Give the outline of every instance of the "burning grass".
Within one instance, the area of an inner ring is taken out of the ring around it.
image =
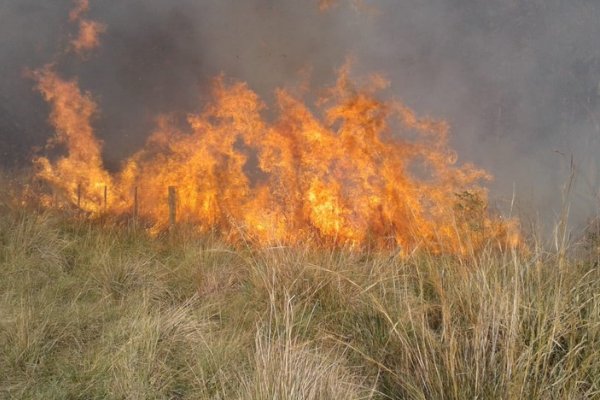
[[[68,218],[53,212],[22,211],[16,202],[2,199],[0,225],[0,398],[190,398],[237,399],[536,398],[597,398],[600,394],[600,271],[597,262],[560,261],[555,254],[484,251],[473,257],[416,255],[405,257],[387,251],[365,252],[298,247],[255,248],[242,246],[235,248],[210,235],[181,230],[168,236],[153,237],[139,231]]]
[[[38,83],[37,88],[51,107],[50,121],[57,133],[48,146],[60,145],[64,151],[59,157],[40,156],[35,160],[38,178],[52,187],[54,194],[40,193],[43,204],[61,203],[95,215],[104,212],[117,217],[134,211],[150,222],[155,232],[167,227],[167,190],[177,196],[176,213],[179,219],[194,225],[201,231],[218,230],[231,243],[247,240],[267,246],[276,244],[295,245],[316,238],[323,243],[346,246],[400,247],[407,252],[422,249],[439,253],[466,254],[474,248],[483,248],[489,237],[506,248],[520,245],[520,235],[517,221],[504,220],[487,209],[487,192],[481,184],[491,176],[470,164],[458,164],[456,155],[448,144],[449,127],[445,122],[419,117],[400,101],[379,99],[376,92],[387,84],[376,75],[360,86],[350,80],[348,67],[342,68],[337,82],[317,104],[318,113],[287,90],[276,91],[278,116],[272,121],[264,117],[266,106],[244,82],[228,82],[221,76],[214,81],[213,99],[201,112],[188,116],[186,128],[178,128],[165,117],[160,118],[157,129],[145,146],[124,163],[120,173],[111,174],[103,166],[101,141],[96,137],[92,122],[99,110],[92,95],[81,90],[77,80],[65,80],[49,65],[30,74]]]
[[[449,145],[449,127],[446,122],[419,116],[401,101],[378,95],[390,84],[377,73],[362,82],[351,79],[349,62],[339,70],[337,83],[320,91],[319,99],[312,104],[293,91],[280,88],[275,91],[275,104],[269,108],[245,82],[227,80],[223,75],[214,79],[212,97],[200,110],[189,114],[184,124],[173,122],[174,116],[156,115],[157,126],[144,147],[124,161],[119,172],[108,171],[103,164],[102,142],[94,130],[94,120],[101,114],[94,95],[82,89],[77,78],[66,78],[60,72],[60,59],[27,73],[51,110],[49,120],[56,133],[48,141],[45,152],[35,157],[36,175],[51,191],[36,193],[44,207],[75,208],[90,215],[107,215],[117,218],[133,214],[147,221],[155,233],[175,223],[176,218],[194,226],[199,232],[217,231],[230,243],[251,242],[260,246],[287,245],[294,246],[311,241],[330,247],[353,247],[400,248],[406,254],[419,250],[466,255],[484,248],[490,240],[508,249],[522,245],[518,221],[503,219],[488,210],[487,195],[483,182],[492,178],[488,173],[468,163],[459,164],[457,156]],[[80,24],[80,32],[71,45],[82,58],[100,45],[100,36],[107,29],[102,23],[84,19],[90,7],[89,0],[76,0],[69,19]],[[169,218],[165,218],[167,205],[163,198],[168,190]],[[320,1],[322,9],[336,2]]]

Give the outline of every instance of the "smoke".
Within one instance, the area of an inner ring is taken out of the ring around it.
[[[386,94],[400,98],[419,113],[446,119],[452,128],[450,141],[462,161],[471,161],[491,172],[496,178],[491,187],[492,197],[507,202],[515,193],[530,214],[546,218],[556,215],[560,208],[560,188],[568,177],[571,155],[577,169],[577,184],[572,197],[572,213],[577,223],[596,212],[600,180],[595,154],[600,154],[600,49],[596,43],[600,33],[600,3],[590,0],[493,0],[482,2],[459,0],[363,0],[362,5],[376,9],[377,13],[363,13],[354,1],[283,0],[215,1],[179,0],[137,0],[80,2],[81,8],[75,13],[73,1],[3,0],[0,6],[0,156],[4,165],[25,164],[31,157],[31,148],[42,146],[53,133],[48,124],[49,108],[33,89],[35,83],[22,77],[26,68],[35,69],[54,59],[57,71],[66,77],[78,77],[83,90],[92,92],[101,110],[94,126],[104,144],[105,164],[116,170],[120,161],[140,148],[154,128],[157,115],[172,114],[179,118],[198,110],[207,99],[210,80],[219,73],[248,82],[249,86],[269,102],[274,88],[302,84],[306,78],[313,89],[333,82],[336,69],[351,55],[355,61],[353,70],[358,74],[380,72],[392,83]],[[82,59],[63,51],[82,34],[76,21],[97,21],[106,27],[100,45]]]

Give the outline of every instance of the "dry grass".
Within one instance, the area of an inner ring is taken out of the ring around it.
[[[182,234],[154,239],[141,232],[69,220],[50,213],[15,211],[14,204],[6,200],[0,207],[0,398],[246,399],[505,399],[509,398],[584,399],[600,398],[600,269],[595,261],[564,261],[563,254],[538,253],[525,255],[489,251],[466,260],[420,254],[405,260],[391,254],[317,250],[305,248],[233,249],[213,238]]]

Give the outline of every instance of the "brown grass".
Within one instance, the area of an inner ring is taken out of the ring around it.
[[[553,254],[540,250],[527,254],[489,250],[468,259],[417,254],[405,259],[390,253],[359,253],[342,250],[319,250],[307,248],[233,249],[217,239],[186,234],[152,238],[143,232],[69,219],[47,212],[19,211],[19,203],[5,198],[0,204],[0,398],[255,399],[429,399],[506,398],[587,399],[600,398],[600,269],[594,260],[565,260],[563,248]]]

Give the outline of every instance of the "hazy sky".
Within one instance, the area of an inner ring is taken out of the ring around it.
[[[206,99],[211,77],[223,71],[229,77],[246,81],[268,102],[275,88],[300,82],[302,72],[310,69],[314,89],[333,83],[336,69],[350,56],[355,58],[355,75],[381,72],[392,82],[386,95],[400,98],[420,114],[448,120],[452,127],[452,143],[462,161],[471,161],[493,173],[492,195],[500,201],[512,198],[513,189],[531,214],[555,215],[560,203],[560,187],[566,180],[571,154],[578,169],[578,185],[573,207],[574,218],[581,221],[596,210],[598,201],[594,196],[600,183],[596,154],[600,154],[600,2],[596,0],[364,0],[375,12],[356,12],[347,1],[322,14],[314,0],[91,0],[90,18],[103,22],[107,27],[101,46],[86,62],[62,51],[77,29],[68,19],[71,0],[0,0],[0,155],[5,166],[26,161],[33,146],[41,146],[53,132],[47,123],[48,108],[33,89],[33,82],[22,77],[24,69],[38,67],[53,59],[58,59],[58,70],[66,77],[78,76],[83,89],[91,91],[101,107],[101,114],[94,124],[105,143],[107,164],[115,169],[121,159],[140,147],[152,129],[156,114],[175,111],[183,113],[200,109]]]

